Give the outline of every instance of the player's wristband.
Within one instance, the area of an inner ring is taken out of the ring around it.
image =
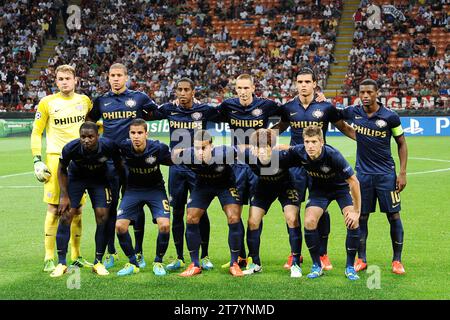
[[[41,156],[39,155],[37,155],[33,157],[33,163],[40,162],[42,162]]]

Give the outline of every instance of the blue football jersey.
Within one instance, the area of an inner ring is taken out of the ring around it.
[[[113,141],[103,137],[100,137],[98,141],[98,149],[92,153],[88,153],[81,145],[80,139],[73,140],[64,146],[60,158],[61,163],[68,167],[68,175],[74,177],[79,178],[102,179],[106,177],[107,167],[106,162],[109,160],[120,161],[120,154],[116,144]]]
[[[291,138],[290,145],[303,144],[303,129],[311,125],[319,126],[322,129],[324,138],[325,139],[328,128],[330,122],[334,123],[342,119],[338,109],[336,109],[330,102],[316,102],[314,99],[306,109],[303,106],[298,96],[281,106],[281,120],[284,122],[289,122],[291,133]]]
[[[295,166],[295,163],[290,155],[288,151],[283,151],[273,150],[271,156],[271,160],[267,163],[263,163],[247,148],[244,153],[245,157],[245,162],[258,177],[260,183],[280,184],[290,180],[289,167]]]
[[[218,109],[207,104],[193,104],[192,108],[190,109],[170,103],[166,103],[153,112],[151,119],[155,120],[162,119],[167,119],[169,123],[170,133],[170,147],[171,149],[178,146],[178,148],[187,148],[193,146],[193,138],[195,130],[203,129],[206,130],[208,121],[216,121],[219,115]]]
[[[239,98],[231,98],[224,101],[218,106],[223,121],[228,122],[231,130],[232,142],[234,146],[241,144],[249,144],[250,134],[256,130],[262,128],[267,128],[269,123],[269,117],[279,114],[280,106],[272,100],[254,97],[252,103],[248,106],[242,106],[239,101]]]
[[[290,148],[289,151],[292,160],[305,168],[312,181],[311,189],[333,190],[348,186],[348,184],[345,180],[351,177],[354,173],[352,167],[338,150],[328,145],[324,145],[322,152],[318,159],[313,160],[309,157],[303,144],[299,144]]]
[[[94,121],[103,120],[103,136],[116,142],[119,143],[129,137],[129,125],[134,118],[143,118],[145,113],[149,113],[157,109],[158,106],[143,92],[126,89],[122,94],[116,94],[110,91],[94,100],[93,108],[87,116]]]
[[[171,154],[167,145],[156,140],[147,139],[146,147],[143,153],[136,153],[133,147],[131,140],[128,139],[123,141],[119,144],[120,152],[125,164],[127,175],[126,183],[127,189],[151,188],[164,183],[163,177],[160,168],[160,164],[166,164],[170,162]]]
[[[196,174],[196,184],[199,185],[226,186],[235,184],[235,180],[234,173],[230,164],[233,164],[236,154],[234,147],[220,146],[212,148],[212,157],[210,163],[205,163],[196,158],[193,147],[184,150],[179,154],[179,158],[183,159],[183,163]]]
[[[342,111],[344,119],[352,125],[356,132],[357,147],[356,166],[356,170],[361,173],[370,174],[381,174],[392,173],[395,169],[395,163],[392,157],[391,150],[391,136],[401,136],[403,133],[399,116],[393,111],[384,107],[380,104],[380,109],[369,118],[362,105],[348,107]]]

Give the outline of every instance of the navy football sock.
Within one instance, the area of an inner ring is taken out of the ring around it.
[[[58,258],[58,262],[64,265],[67,265],[66,258],[70,236],[70,224],[66,224],[61,221],[60,222],[58,226],[56,237],[57,250]]]
[[[401,257],[403,245],[404,230],[403,229],[402,222],[400,218],[396,219],[393,219],[389,218],[390,228],[390,232],[393,250],[393,261],[401,261]]]
[[[117,253],[115,246],[115,228],[117,216],[117,205],[118,205],[117,201],[113,201],[110,206],[110,209],[108,219],[106,223],[107,223],[107,241],[108,253],[113,254]]]
[[[96,228],[95,237],[95,249],[96,251],[95,256],[94,265],[98,262],[102,263],[102,259],[107,246],[108,241],[107,236],[107,226],[108,226],[107,222],[103,222],[105,223],[97,224]]]
[[[163,261],[163,257],[165,254],[167,250],[170,236],[169,232],[164,233],[159,231],[156,244],[156,256],[154,262],[161,262]]]
[[[289,240],[291,248],[291,251],[293,255],[293,264],[301,265],[300,264],[301,247],[302,241],[302,237],[301,228],[299,227],[295,227],[293,228],[289,228]]]
[[[260,244],[261,228],[259,228],[255,230],[250,230],[248,227],[247,232],[247,236],[248,256],[252,258],[254,263],[261,265],[260,256],[259,257],[260,248]]]
[[[354,266],[355,258],[358,249],[359,243],[360,232],[360,228],[359,227],[355,229],[347,229],[346,244],[347,259],[346,263],[346,267],[353,266]]]
[[[124,232],[126,233],[117,233],[117,236],[119,240],[119,243],[126,256],[129,258],[129,262],[137,266],[138,266],[138,264],[136,260],[135,251],[133,247],[132,242],[130,235],[128,231]]]
[[[210,231],[210,223],[209,218],[207,214],[207,212],[205,212],[200,219],[199,223],[201,239],[201,258],[203,258],[209,255],[208,252],[209,245]]]
[[[247,254],[246,255],[245,242],[245,230],[244,225],[242,219],[240,219],[239,226],[242,235],[240,239],[240,247],[239,256],[242,258],[246,258]],[[260,227],[262,228],[262,224]]]
[[[237,262],[240,250],[241,242],[241,238],[243,237],[242,228],[242,219],[241,221],[236,223],[230,224],[228,224],[229,228],[228,242],[230,250],[231,256],[231,265],[235,262]]]
[[[360,233],[360,237],[358,251],[358,258],[364,260],[362,261],[367,262],[366,257],[366,244],[368,236],[368,223],[369,215],[361,215],[359,219]]]
[[[317,266],[321,266],[320,257],[320,237],[317,229],[311,230],[307,230],[305,227],[304,231],[305,237],[305,241],[310,253],[313,263],[317,265]]]
[[[327,254],[328,236],[329,238],[330,228],[330,217],[328,211],[325,211],[321,217],[318,222],[318,229],[320,237],[320,256]]]
[[[145,227],[145,214],[142,208],[142,211],[138,213],[137,218],[134,223],[134,228],[135,248],[135,252],[138,253],[142,254],[143,250],[144,231]]]
[[[199,258],[199,251],[201,243],[201,240],[199,224],[188,224],[187,222],[186,227],[186,240],[191,259],[195,266],[200,267]]]
[[[182,260],[184,261],[183,251],[184,241],[184,207],[180,208],[173,208],[173,212],[172,231],[174,243],[176,250],[177,254],[177,258]]]

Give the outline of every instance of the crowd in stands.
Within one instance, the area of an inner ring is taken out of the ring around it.
[[[78,90],[94,98],[108,89],[107,69],[113,62],[123,62],[129,69],[131,88],[147,92],[159,104],[170,100],[176,80],[185,76],[192,78],[197,84],[198,97],[215,103],[234,94],[231,80],[244,71],[256,77],[258,95],[281,100],[290,98],[295,94],[294,75],[300,64],[310,64],[317,72],[320,86],[325,86],[329,71],[329,66],[334,60],[331,53],[335,43],[337,26],[342,6],[342,0],[316,1],[293,0],[289,1],[187,1],[148,1],[138,0],[98,1],[82,1],[81,28],[70,32],[55,49],[55,55],[49,59],[48,67],[42,70],[40,78],[32,82],[29,89],[33,94],[33,101],[37,102],[44,94],[49,94],[55,91],[53,72],[57,65],[67,63],[74,65],[80,78]],[[236,32],[236,28],[250,30],[251,34]]]
[[[448,96],[450,85],[450,44],[448,44],[448,37],[450,29],[450,19],[443,5],[448,4],[447,0],[428,1],[422,0],[394,1],[395,7],[400,13],[389,14],[380,9],[381,17],[381,23],[374,23],[373,14],[375,5],[382,9],[382,1],[363,0],[360,7],[354,15],[355,30],[353,40],[353,46],[349,55],[349,65],[342,91],[343,95],[356,95],[357,85],[361,79],[369,77],[379,82],[382,96]]]
[[[0,110],[32,110],[38,97],[37,92],[28,90],[26,83],[26,75],[28,70],[36,59],[46,38],[56,38],[56,25],[59,7],[54,6],[57,1],[17,0],[11,1],[0,1],[0,106]]]

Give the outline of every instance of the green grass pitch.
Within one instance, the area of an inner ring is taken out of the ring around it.
[[[170,300],[187,299],[263,299],[267,300],[334,299],[450,299],[450,270],[450,137],[407,137],[409,154],[407,187],[402,194],[402,216],[405,233],[403,260],[407,273],[403,277],[391,274],[390,265],[392,252],[387,219],[382,213],[374,213],[369,221],[368,261],[373,267],[372,273],[362,272],[360,281],[350,282],[344,277],[345,255],[345,229],[342,217],[335,202],[330,208],[331,220],[331,231],[328,250],[334,269],[318,279],[312,280],[305,278],[291,279],[288,272],[282,268],[289,251],[288,237],[280,205],[275,203],[265,218],[261,247],[263,273],[235,279],[219,266],[229,260],[226,219],[216,199],[209,208],[211,227],[210,256],[215,266],[215,270],[203,272],[200,276],[186,279],[173,274],[163,277],[155,277],[151,270],[151,262],[154,257],[156,226],[147,218],[144,248],[145,257],[150,266],[135,276],[117,278],[115,274],[125,262],[124,254],[119,250],[121,259],[108,277],[101,278],[84,268],[79,275],[79,289],[68,287],[69,274],[56,280],[43,271],[43,228],[46,206],[42,201],[42,187],[34,178],[28,137],[0,138],[0,189],[2,193],[0,204],[0,299],[166,299]],[[94,255],[94,217],[89,201],[83,213],[82,252],[87,259],[92,260]],[[330,137],[328,143],[338,148],[353,165],[355,160],[355,143],[344,137]],[[311,259],[303,242],[303,274],[307,273],[311,266]],[[172,236],[168,251],[164,259],[165,264],[175,256]],[[248,206],[244,206],[243,214],[244,224],[248,216]],[[397,162],[396,145],[392,143],[393,153]],[[167,182],[167,167],[162,168]],[[300,211],[303,217],[304,203]]]

